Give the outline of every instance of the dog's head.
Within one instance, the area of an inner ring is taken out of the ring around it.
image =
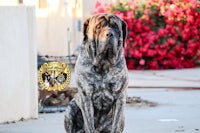
[[[88,53],[93,59],[93,65],[96,66],[106,65],[106,67],[112,66],[116,64],[116,61],[119,55],[119,52],[123,50],[122,49],[125,44],[125,40],[127,35],[127,31],[126,24],[125,22],[115,15],[111,14],[99,14],[87,19],[84,23],[83,30],[84,40],[83,38],[83,43],[85,46],[86,50]]]

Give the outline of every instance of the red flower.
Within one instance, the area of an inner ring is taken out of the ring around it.
[[[141,65],[145,65],[145,60],[144,59],[140,59],[139,64]]]
[[[127,60],[127,65],[128,69],[134,69],[134,64],[135,64],[134,60]]]
[[[169,44],[174,45],[175,45],[175,40],[170,37],[169,37],[167,41]]]
[[[101,7],[97,9],[97,12],[100,13],[104,13],[105,12],[104,8],[101,8]]]
[[[160,37],[164,37],[166,34],[166,30],[164,28],[160,28],[158,31],[158,33]]]
[[[192,23],[194,23],[194,17],[190,15],[188,16],[187,17],[187,22]]]
[[[127,11],[126,14],[127,17],[125,18],[130,19],[134,18],[134,12],[132,11]]]
[[[168,9],[165,13],[166,18],[170,19],[169,20],[174,18],[174,16],[175,16],[173,11],[169,9],[169,11]]]
[[[148,15],[149,12],[148,9],[144,9],[144,14],[147,15]]]
[[[95,8],[99,8],[101,5],[102,4],[98,1],[96,1]]]

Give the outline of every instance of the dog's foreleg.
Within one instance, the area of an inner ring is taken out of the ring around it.
[[[71,115],[71,107],[67,107],[65,114],[65,118],[64,123],[65,129],[67,132],[68,133],[73,133],[72,130],[73,124],[72,119],[73,119]]]
[[[68,133],[75,133],[75,132],[77,133],[77,131],[78,130],[74,129],[74,125],[72,124],[76,124],[78,123],[74,123],[74,120],[78,111],[79,111],[79,109],[75,101],[73,100],[72,100],[67,107],[65,113],[65,117],[64,121],[65,129],[67,132]]]
[[[122,93],[117,96],[119,96],[118,99],[117,99],[115,104],[113,108],[113,117],[112,128],[111,133],[122,133],[123,129],[124,128],[120,125],[123,125],[122,121],[123,123],[124,121],[123,114],[124,102],[125,100],[124,99],[125,97],[123,93]]]
[[[88,94],[84,95],[83,93],[79,93],[78,95],[77,93],[76,100],[81,110],[84,121],[84,125],[85,131],[87,133],[96,133],[94,125],[94,112],[93,105],[91,99],[91,94]]]

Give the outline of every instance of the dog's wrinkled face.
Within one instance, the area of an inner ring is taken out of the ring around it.
[[[120,18],[115,15],[111,14],[99,14],[92,17],[85,21],[83,29],[84,38],[83,43],[85,47],[88,52],[89,56],[91,56],[93,60],[93,65],[102,69],[105,69],[115,65],[120,51],[121,51],[125,42],[127,31],[126,27],[126,23],[120,19]]]

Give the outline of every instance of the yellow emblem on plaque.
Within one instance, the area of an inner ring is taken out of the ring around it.
[[[40,67],[39,72],[39,82],[41,85],[43,89],[45,89],[49,91],[60,91],[66,88],[70,81],[70,71],[68,67],[65,63],[57,62],[47,62],[49,63],[45,63]]]

